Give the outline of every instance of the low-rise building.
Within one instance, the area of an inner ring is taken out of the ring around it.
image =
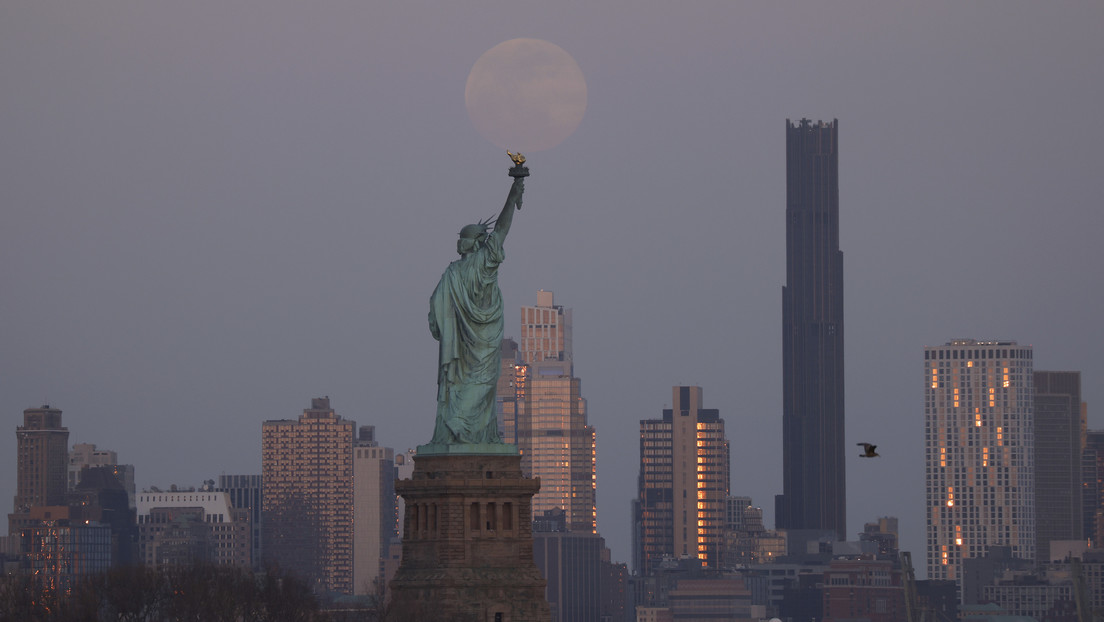
[[[209,490],[191,490],[164,492],[155,489],[137,494],[137,504],[140,558],[146,565],[157,566],[208,563],[251,567],[252,534],[249,510],[233,508],[228,493]]]

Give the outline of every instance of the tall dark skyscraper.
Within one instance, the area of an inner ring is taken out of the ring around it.
[[[787,120],[786,284],[783,289],[783,494],[776,497],[776,526],[780,528],[834,530],[842,540],[846,533],[844,390],[843,255],[839,248],[838,170],[838,121],[813,123],[803,118],[796,126]]]
[[[1036,560],[1042,562],[1050,559],[1050,545],[1052,541],[1083,539],[1082,452],[1086,432],[1082,409],[1080,371],[1033,371],[1034,409],[1036,544]]]

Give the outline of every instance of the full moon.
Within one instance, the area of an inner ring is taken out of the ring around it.
[[[500,43],[483,54],[475,63],[468,77],[465,90],[465,103],[468,114],[479,133],[500,148],[524,152],[547,150],[557,146],[577,129],[585,113],[587,102],[587,87],[582,71],[570,54],[555,44],[538,39],[518,38]]]

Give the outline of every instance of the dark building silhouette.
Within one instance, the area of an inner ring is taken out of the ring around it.
[[[547,581],[545,596],[550,604],[552,622],[600,622],[603,581],[603,562],[604,540],[595,533],[569,532],[564,509],[547,510],[534,520],[533,531],[534,561]]]
[[[838,168],[838,121],[813,123],[803,118],[797,125],[787,122],[786,284],[783,289],[783,494],[776,497],[776,527],[790,529],[833,529],[841,541],[846,535],[844,396],[843,255],[839,248]]]
[[[1081,383],[1080,372],[1068,371],[1034,371],[1034,442],[1035,460],[1036,560],[1041,563],[1050,560],[1050,542],[1058,540],[1079,540],[1084,538],[1082,496],[1082,448],[1086,431],[1081,406]]]
[[[1082,453],[1082,522],[1084,536],[1091,540],[1093,547],[1100,547],[1104,540],[1104,490],[1104,430],[1087,431],[1085,443]]]
[[[111,536],[111,565],[116,566],[129,565],[138,562],[138,533],[135,510],[130,507],[130,498],[128,492],[117,476],[114,466],[85,467],[81,472],[80,480],[73,490],[67,495],[71,519],[89,524],[98,523],[109,527]]]

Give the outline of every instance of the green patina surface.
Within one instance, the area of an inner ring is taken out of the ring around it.
[[[487,224],[466,225],[461,231],[456,250],[462,256],[447,267],[430,299],[429,326],[432,336],[439,342],[437,411],[433,436],[430,443],[417,447],[418,455],[471,454],[517,454],[517,446],[504,444],[498,433],[495,406],[495,392],[501,365],[500,345],[503,335],[503,305],[497,279],[498,268],[505,257],[503,243],[510,228],[515,210],[520,208],[527,170],[519,165],[510,170],[513,180],[505,204],[491,230]]]

